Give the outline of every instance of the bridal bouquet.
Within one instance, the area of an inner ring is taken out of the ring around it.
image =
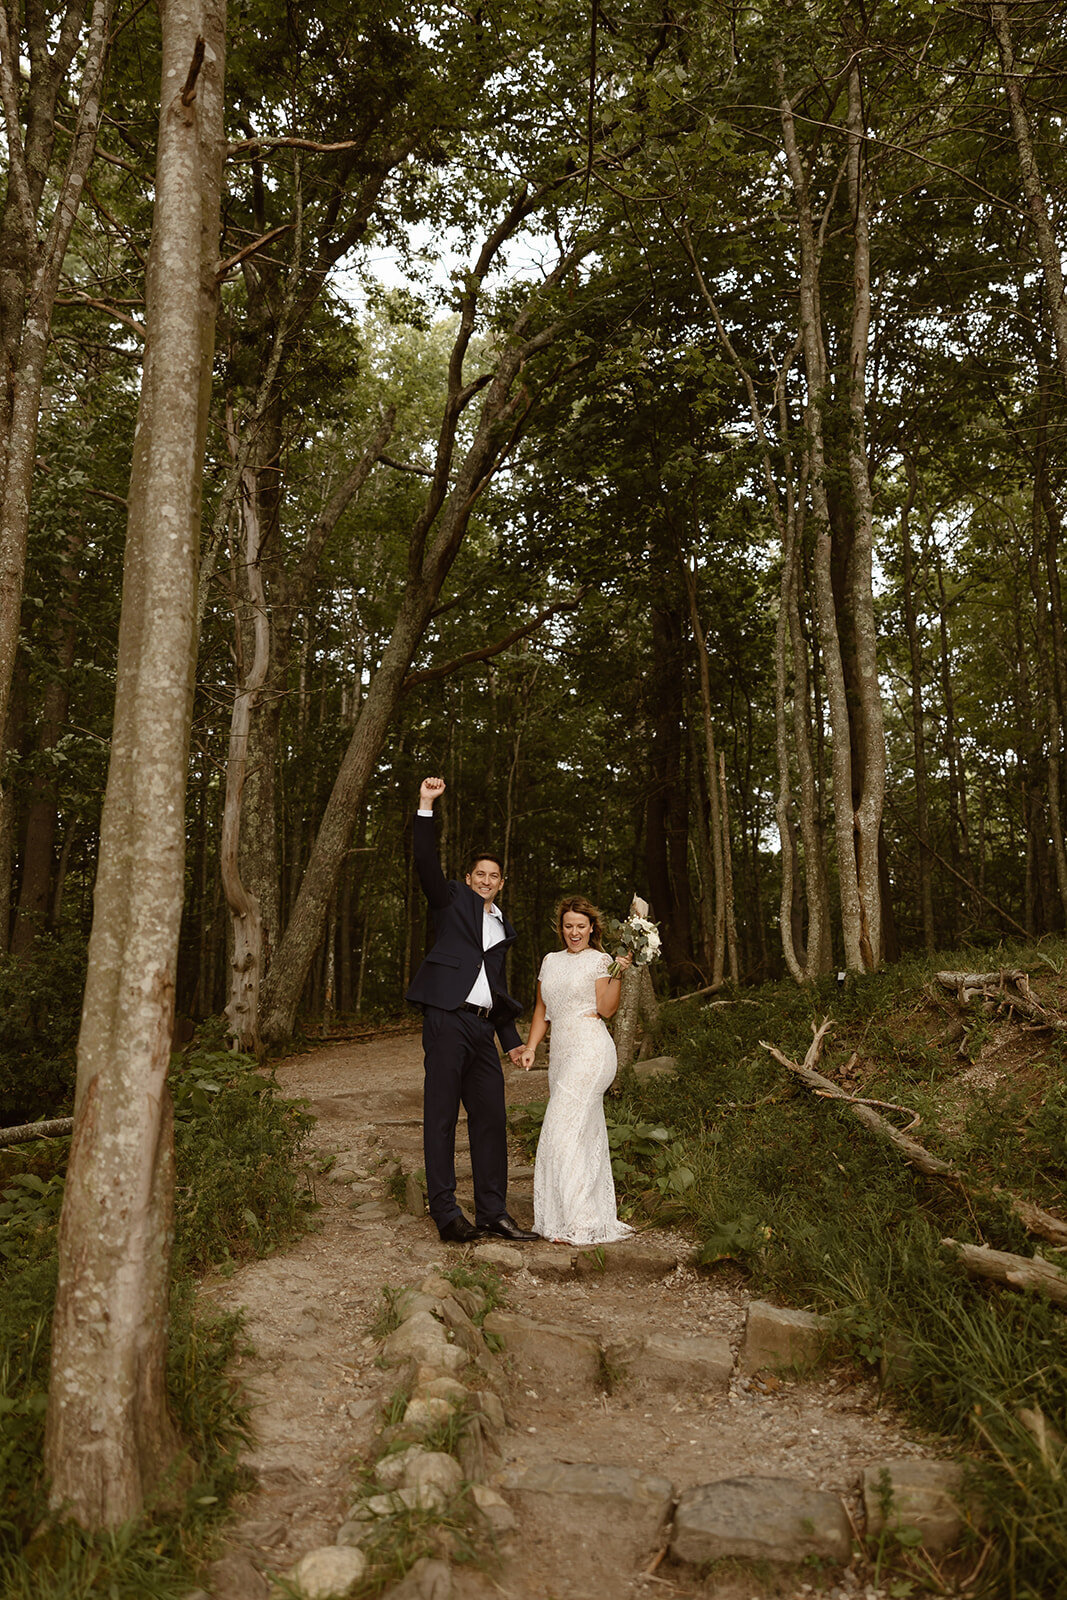
[[[610,942],[619,946],[608,975],[619,978],[621,970],[618,965],[618,957],[626,951],[632,952],[634,966],[639,968],[652,962],[660,954],[661,942],[657,924],[644,916],[632,913],[624,922],[611,918],[605,919],[605,931]]]

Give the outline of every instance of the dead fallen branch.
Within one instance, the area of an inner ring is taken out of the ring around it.
[[[794,1062],[766,1041],[759,1042],[773,1057],[822,1097],[844,1102],[856,1118],[877,1135],[889,1141],[909,1163],[926,1176],[943,1178],[968,1188],[968,1179],[951,1163],[934,1155],[923,1146],[890,1123],[873,1108],[874,1104],[885,1106],[884,1102],[868,1102],[850,1095],[814,1069],[825,1036],[833,1024],[826,1018],[817,1030],[813,1028],[813,1040],[802,1065]],[[1027,1231],[1058,1246],[1067,1245],[1067,1223],[1031,1202],[1020,1198],[1003,1189],[995,1188],[991,1191],[1005,1200]],[[889,1107],[903,1112],[903,1107]]]
[[[73,1129],[73,1118],[59,1118],[0,1129],[0,1146],[22,1143],[45,1137],[53,1137],[70,1134]]]
[[[853,1096],[815,1070],[814,1063],[821,1053],[822,1041],[832,1025],[827,1018],[815,1032],[803,1065],[793,1061],[768,1042],[760,1041],[761,1046],[790,1071],[799,1077],[818,1095],[847,1103],[855,1116],[873,1131],[895,1144],[912,1164],[930,1176],[955,1176],[953,1169],[895,1127],[873,1109],[875,1105],[900,1112],[912,1118],[911,1126],[916,1126],[920,1118],[912,1110],[895,1104]]]
[[[1067,1273],[1040,1257],[1027,1258],[974,1244],[961,1243],[951,1238],[944,1238],[941,1242],[942,1246],[955,1252],[969,1276],[986,1279],[1012,1286],[1028,1292],[1046,1294],[1056,1305],[1067,1306]]]
[[[1067,1021],[1040,1004],[1033,995],[1028,974],[1020,969],[1005,969],[1000,971],[982,973],[943,971],[936,974],[938,983],[955,994],[961,1006],[967,1006],[976,999],[988,1001],[999,1009],[1007,1008],[1020,1014],[1039,1027],[1057,1031],[1067,1031]]]

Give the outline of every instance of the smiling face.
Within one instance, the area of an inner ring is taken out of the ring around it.
[[[493,904],[495,897],[502,887],[504,879],[497,863],[488,857],[475,862],[465,880],[468,886],[484,900],[487,909]]]
[[[578,912],[568,911],[562,915],[562,932],[566,948],[574,954],[589,947],[592,925],[590,918]]]

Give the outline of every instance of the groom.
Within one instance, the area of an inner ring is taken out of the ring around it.
[[[504,954],[517,935],[494,902],[504,882],[501,863],[492,853],[474,856],[464,882],[446,882],[437,858],[433,806],[445,789],[444,779],[433,776],[422,781],[413,837],[415,867],[435,921],[435,942],[404,997],[424,1009],[424,1154],[429,1209],[443,1241],[465,1243],[492,1234],[517,1243],[539,1237],[520,1228],[506,1212],[507,1161],[504,1080],[493,1032],[515,1065],[521,1064],[522,1044],[514,1020],[523,1007],[506,993]],[[474,1226],[462,1212],[455,1199],[455,1135],[460,1103],[466,1107],[476,1210]]]

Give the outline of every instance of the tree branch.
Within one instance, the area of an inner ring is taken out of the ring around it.
[[[588,592],[586,585],[568,600],[558,602],[545,609],[528,623],[521,626],[493,644],[467,652],[451,661],[432,668],[422,669],[408,674],[403,681],[402,688],[406,690],[418,684],[439,680],[468,665],[490,659],[500,654],[518,640],[531,635],[552,615],[576,608]]]

